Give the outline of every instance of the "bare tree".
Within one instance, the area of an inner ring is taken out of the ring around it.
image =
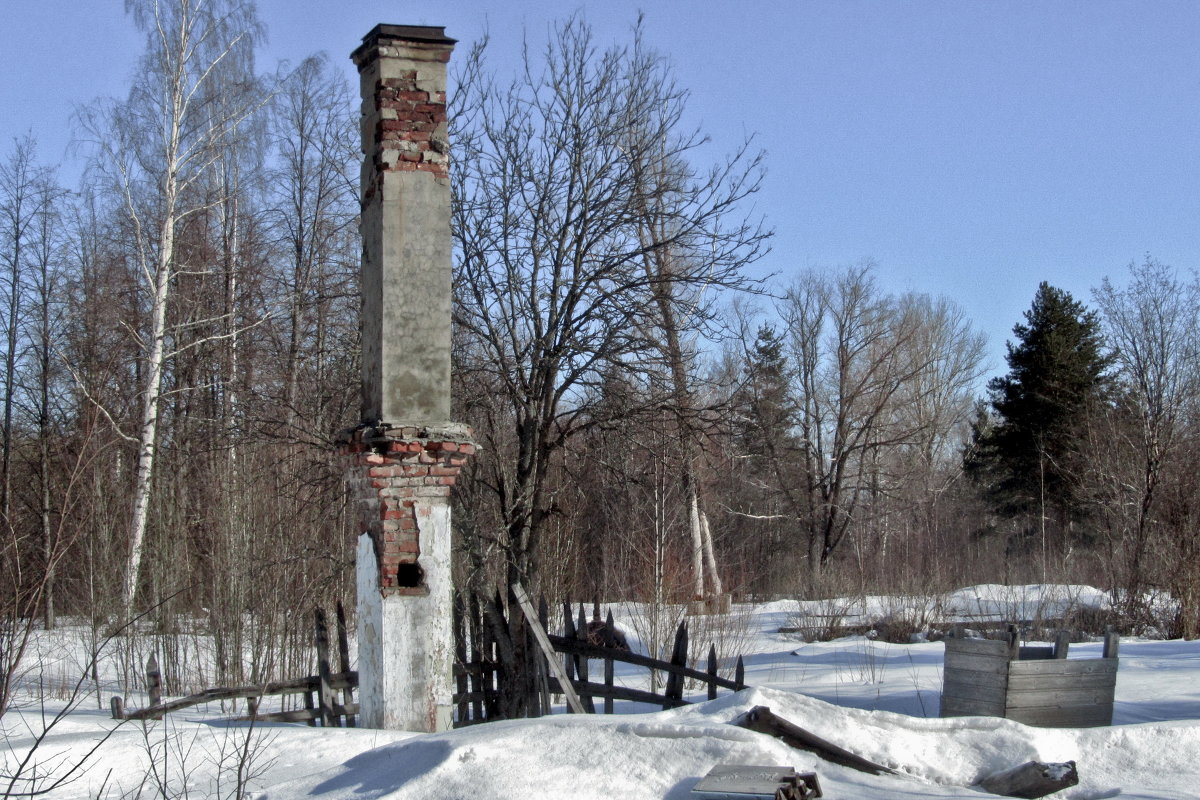
[[[26,332],[22,330],[22,322],[28,310],[25,296],[37,249],[38,216],[45,198],[41,186],[47,182],[44,169],[36,164],[36,146],[32,137],[14,141],[13,151],[0,166],[0,265],[3,269],[3,327],[4,331],[2,441],[0,445],[0,524],[12,525],[13,425],[17,399],[17,373],[26,340]]]
[[[358,214],[357,174],[359,139],[353,102],[345,82],[322,55],[306,59],[282,78],[273,106],[272,139],[280,161],[270,180],[273,192],[271,222],[278,239],[282,264],[279,279],[287,294],[279,300],[286,307],[285,374],[282,403],[289,436],[326,436],[341,420],[307,417],[301,410],[301,387],[309,383],[323,385],[331,358],[332,331],[339,311],[344,311],[358,299],[354,281],[357,271],[352,264],[357,255],[355,222]]]
[[[492,535],[506,553],[510,581],[534,576],[538,534],[555,504],[546,487],[553,455],[578,432],[599,422],[599,389],[604,376],[656,368],[665,360],[656,338],[664,320],[655,294],[681,318],[700,328],[717,290],[748,285],[740,269],[762,251],[766,233],[745,215],[742,203],[758,189],[759,161],[744,148],[710,171],[696,171],[689,166],[705,139],[681,126],[685,94],[671,83],[665,63],[647,49],[636,29],[631,46],[600,49],[588,24],[575,17],[556,27],[541,57],[526,50],[524,72],[506,88],[484,79],[482,48],[473,51],[454,109],[454,233],[458,251],[455,316],[465,338],[458,372],[469,382],[495,390],[482,417],[502,427],[491,431],[485,421],[474,426],[486,437],[495,437],[489,459],[474,472],[490,488],[501,529]],[[669,186],[650,176],[657,165],[669,165]],[[654,259],[659,252],[672,253],[670,270]]]
[[[923,447],[930,457],[944,446],[946,432],[961,420],[968,408],[963,396],[978,376],[983,344],[951,305],[916,296],[891,297],[878,290],[869,261],[831,276],[811,272],[798,280],[778,310],[785,323],[784,348],[788,361],[791,416],[795,424],[790,436],[762,443],[779,479],[774,489],[784,499],[782,515],[794,519],[806,544],[810,578],[817,579],[837,549],[856,531],[867,531],[873,512],[879,510],[915,467],[897,458],[904,451]]]
[[[252,46],[259,31],[252,4],[241,0],[175,0],[170,3],[128,0],[126,7],[148,38],[140,72],[125,102],[99,106],[86,113],[84,122],[98,148],[96,167],[110,182],[127,218],[132,238],[129,251],[144,285],[148,303],[148,324],[140,336],[143,352],[140,424],[131,439],[137,443],[137,463],[122,593],[123,617],[129,617],[138,587],[158,449],[160,412],[168,361],[177,353],[167,313],[178,277],[208,267],[203,264],[182,263],[176,242],[180,227],[189,218],[218,204],[220,199],[205,191],[204,181],[219,162],[230,135],[262,102],[260,94],[227,84],[219,90],[212,85],[222,74],[222,62],[236,57],[238,51]]]
[[[1149,258],[1141,266],[1129,266],[1129,284],[1120,289],[1106,278],[1094,294],[1107,340],[1114,349],[1118,374],[1123,389],[1098,442],[1111,457],[1090,460],[1094,473],[1087,479],[1097,493],[1099,514],[1106,520],[1121,556],[1118,561],[1124,568],[1122,595],[1124,610],[1132,619],[1146,619],[1144,592],[1151,567],[1147,562],[1158,535],[1182,541],[1183,532],[1175,529],[1160,497],[1165,480],[1189,484],[1178,471],[1183,448],[1194,446],[1197,399],[1200,395],[1200,282],[1183,280],[1174,269]]]

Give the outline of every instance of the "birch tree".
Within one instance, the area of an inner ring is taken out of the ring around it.
[[[138,587],[158,449],[165,373],[179,345],[172,337],[167,313],[180,275],[208,269],[207,265],[181,263],[176,238],[184,221],[221,201],[201,189],[232,133],[262,102],[257,95],[234,86],[215,87],[223,60],[234,58],[240,49],[252,48],[260,32],[252,3],[232,0],[127,0],[125,8],[147,39],[138,74],[125,101],[99,105],[84,113],[84,124],[97,146],[95,168],[107,181],[127,220],[127,253],[141,279],[147,321],[138,334],[142,349],[140,421],[135,432],[125,436],[136,444],[137,452],[127,554],[121,592],[122,611],[126,618],[132,611]]]

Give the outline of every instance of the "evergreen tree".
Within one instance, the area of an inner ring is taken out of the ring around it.
[[[746,452],[755,458],[756,466],[761,469],[764,461],[782,452],[791,438],[790,430],[795,423],[795,409],[789,393],[787,357],[784,353],[782,340],[774,328],[763,324],[759,329],[745,367],[745,380],[737,403],[740,407],[740,433]]]
[[[976,425],[974,446],[966,467],[983,484],[996,510],[1008,516],[1054,511],[1064,526],[1079,515],[1075,488],[1075,461],[1083,425],[1090,407],[1104,397],[1111,357],[1106,355],[1098,318],[1068,293],[1042,281],[1023,323],[1013,326],[1016,342],[1007,343],[1008,374],[991,380],[988,387],[994,417]]]

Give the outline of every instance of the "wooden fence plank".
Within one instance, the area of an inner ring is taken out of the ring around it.
[[[943,695],[941,705],[941,717],[966,716],[989,716],[1004,717],[1004,707],[1003,702],[997,703],[991,703],[971,697],[956,697]]]
[[[952,680],[961,685],[977,686],[987,688],[997,687],[1003,689],[1007,683],[1007,678],[1005,674],[993,671],[973,670],[957,668],[948,668],[943,671],[943,681]]]
[[[336,617],[339,658],[339,667],[342,672],[348,672],[350,667],[348,633],[344,606],[339,599],[336,605]],[[348,685],[342,690],[343,708],[354,706],[353,688]],[[356,718],[355,713],[346,713],[345,718],[347,727],[356,727]]]
[[[1060,630],[1056,636],[1054,644],[1054,659],[1067,659],[1070,643],[1070,633],[1065,630]]]
[[[611,658],[615,661],[681,675],[684,678],[705,682],[710,679],[706,672],[685,667],[678,666],[635,653],[615,650],[581,642],[577,639],[548,634],[548,638],[553,644],[557,652],[567,654],[586,654],[591,658]],[[737,681],[718,677],[714,681],[721,687],[735,691],[745,688],[744,683],[740,686]]]
[[[663,706],[664,710],[675,706],[682,705],[682,695],[684,683],[684,675],[678,670],[671,670],[668,675]],[[681,622],[676,634],[670,664],[674,667],[686,669],[688,645],[688,638],[687,625],[686,620]]]
[[[576,655],[576,669],[580,685],[587,686],[589,678],[589,660],[586,654]],[[582,643],[587,643],[587,623],[583,605],[579,604],[578,619],[576,626],[576,636]],[[580,698],[587,713],[595,714],[594,700],[591,695],[584,692],[580,693]]]
[[[319,682],[318,701],[321,714],[322,725],[326,727],[340,727],[340,718],[334,715],[333,710],[334,697],[329,678],[332,673],[329,661],[329,642],[328,629],[324,609],[318,608],[314,610],[315,638]]]
[[[644,690],[621,686],[608,687],[600,683],[589,683],[586,687],[582,687],[586,692],[596,697],[645,703],[657,706],[663,705],[663,695]],[[551,690],[557,692],[562,688],[556,677],[550,679]],[[572,687],[580,687],[579,682],[573,682]]]
[[[549,669],[544,656],[539,658],[538,665],[537,680],[540,704],[544,714],[550,714],[552,705],[548,683],[549,675]],[[549,614],[548,604],[544,595],[539,598],[538,616],[543,631],[548,630]]]
[[[575,642],[577,639],[575,625],[569,602],[563,601],[563,640]],[[571,650],[565,650],[551,637],[550,641],[554,642],[556,651],[563,654],[563,668],[566,679],[570,681],[575,681],[575,666],[576,660]],[[568,713],[574,713],[573,709],[568,706]]]
[[[604,659],[604,681],[606,689],[611,691],[614,685],[614,659],[610,656]],[[611,696],[606,695],[604,698],[604,713],[609,714],[614,713],[613,703],[615,699]],[[615,632],[616,630],[611,609],[609,609],[605,622],[607,629],[611,632]],[[598,611],[598,598],[596,611]]]
[[[453,674],[455,681],[456,694],[459,698],[456,711],[458,721],[462,722],[469,718],[470,707],[468,702],[465,698],[469,691],[469,683],[470,677],[465,669],[468,663],[467,656],[467,634],[465,628],[465,613],[463,597],[461,593],[455,593],[453,600],[452,613],[452,619],[454,643],[455,667],[463,666],[463,669],[454,669]]]
[[[1119,648],[1120,642],[1119,635],[1110,628],[1105,635],[1102,656],[1105,659],[1117,659],[1119,655]]]
[[[150,719],[156,715],[184,709],[192,706],[229,699],[298,693],[309,697],[319,689],[319,676],[310,676],[289,681],[275,682],[254,686],[212,688],[205,691],[154,706],[127,712],[125,719]],[[347,685],[357,686],[357,671],[330,675],[330,685],[334,688],[341,688]]]
[[[162,677],[156,654],[152,652],[147,662],[145,680],[148,697],[149,707],[159,706],[162,702]],[[162,719],[161,714],[149,718],[154,719]]]
[[[710,650],[708,655],[707,672],[710,678],[717,677],[717,660],[715,644],[710,644]],[[717,687],[715,683],[710,680],[708,683],[708,700],[714,700],[717,696]]]

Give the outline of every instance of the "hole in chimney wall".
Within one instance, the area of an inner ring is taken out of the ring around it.
[[[396,580],[398,588],[422,588],[424,585],[424,570],[417,562],[399,564],[397,568]]]

